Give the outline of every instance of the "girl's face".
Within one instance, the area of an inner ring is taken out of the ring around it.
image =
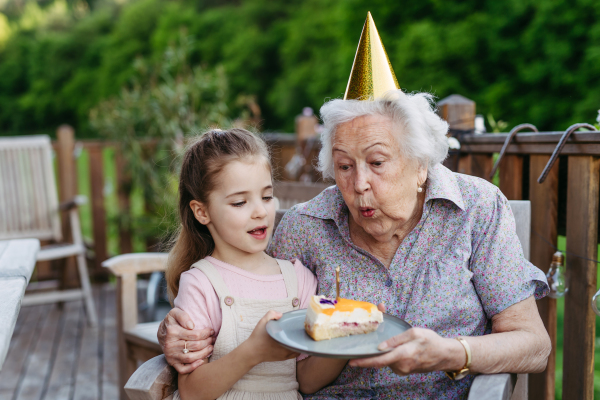
[[[254,157],[239,161],[233,161],[227,164],[219,174],[217,187],[209,195],[208,206],[193,200],[190,205],[198,221],[207,226],[215,242],[215,251],[214,256],[225,254],[227,259],[235,259],[240,256],[261,252],[265,250],[272,232],[276,214],[271,173],[265,159],[261,157]]]

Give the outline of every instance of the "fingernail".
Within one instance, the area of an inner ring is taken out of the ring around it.
[[[194,329],[194,325],[193,322],[189,321],[188,321],[187,325],[186,323],[187,328],[191,330],[192,329]]]
[[[390,348],[386,342],[381,343],[378,347],[378,350],[383,351],[388,350]]]

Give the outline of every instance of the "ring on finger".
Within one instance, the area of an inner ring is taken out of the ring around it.
[[[190,351],[187,348],[187,341],[184,341],[184,346],[183,353],[186,354]]]

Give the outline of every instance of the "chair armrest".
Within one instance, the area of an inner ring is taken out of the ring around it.
[[[517,374],[501,373],[503,374],[478,375],[475,378],[469,392],[468,400],[510,400],[517,380]]]
[[[83,195],[77,195],[71,199],[60,203],[59,206],[59,210],[64,211],[70,211],[70,210],[87,203],[87,197]]]
[[[139,274],[148,273],[156,271],[164,271],[166,268],[168,253],[132,253],[113,257],[103,262],[102,266],[109,269],[114,275],[119,276],[127,274]]]
[[[149,360],[142,364],[133,374],[127,382],[124,388],[130,400],[161,400],[169,398],[177,388],[177,375],[175,370],[167,364],[164,355],[160,355]]]

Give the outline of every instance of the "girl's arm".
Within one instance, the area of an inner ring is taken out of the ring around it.
[[[312,394],[334,381],[339,375],[349,360],[324,358],[311,356],[297,363],[297,377],[300,392],[307,394]]]
[[[266,332],[266,325],[269,320],[275,320],[281,318],[282,314],[274,311],[269,311],[259,322],[249,338],[234,350],[218,360],[202,365],[187,375],[179,375],[178,382],[179,394],[183,400],[192,399],[196,400],[207,399],[214,400],[227,391],[252,368],[261,362],[280,361],[295,358],[298,354],[290,351],[277,344]]]

